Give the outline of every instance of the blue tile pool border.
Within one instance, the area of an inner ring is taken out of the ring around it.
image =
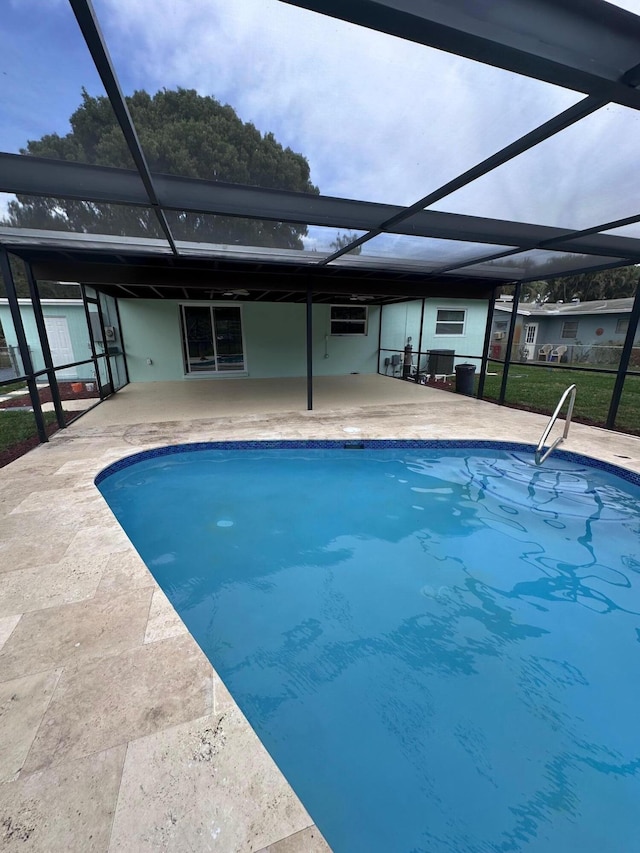
[[[522,452],[533,454],[536,448],[531,444],[503,441],[481,440],[392,439],[338,439],[328,440],[305,439],[301,440],[269,440],[202,442],[169,445],[140,452],[123,458],[108,466],[98,473],[94,481],[96,487],[110,476],[142,461],[176,454],[212,450],[266,450],[299,449],[332,449],[336,450],[351,449],[383,450],[388,449],[490,449],[512,452]],[[553,455],[566,461],[602,470],[619,477],[635,485],[640,487],[640,474],[611,463],[571,451],[556,449]]]

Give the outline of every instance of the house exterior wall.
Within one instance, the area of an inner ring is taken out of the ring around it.
[[[185,379],[180,324],[180,302],[170,300],[119,299],[123,339],[131,382],[160,381]],[[201,304],[241,306],[247,372],[242,374],[257,378],[293,377],[306,375],[306,308],[305,304],[247,302]],[[380,310],[378,306],[369,306],[367,336],[330,336],[330,305],[321,304],[313,306],[313,369],[315,375],[341,375],[353,372],[374,374],[377,370],[378,337]],[[229,373],[231,377],[239,374]]]
[[[538,343],[565,344],[569,345],[579,343],[583,345],[603,345],[609,342],[622,346],[625,340],[626,332],[616,333],[616,327],[619,320],[624,319],[628,320],[630,316],[628,311],[614,314],[558,316],[541,317],[531,318],[539,322]],[[575,339],[561,338],[563,325],[567,321],[577,321],[578,325]],[[636,333],[635,342],[640,342],[640,327]],[[603,329],[602,335],[596,335],[596,329]]]
[[[77,300],[51,302],[42,300],[43,317],[60,317],[66,319],[73,355],[70,361],[82,361],[91,357],[89,337],[83,303]],[[21,316],[35,371],[43,370],[45,366],[34,314],[29,300],[19,300]],[[15,347],[17,352],[18,342],[7,301],[3,299],[0,303],[0,321],[8,347]],[[91,364],[77,368],[77,377],[93,379],[93,368]],[[54,354],[54,365],[63,363]]]
[[[426,299],[425,304],[425,315],[423,331],[422,349],[453,349],[456,353],[455,364],[482,358],[483,349],[488,309],[488,301],[482,300],[460,300]],[[465,326],[463,335],[436,335],[437,313],[439,309],[466,310]]]
[[[630,320],[630,310],[607,312],[582,313],[577,307],[566,305],[564,310],[554,313],[548,313],[541,309],[534,309],[518,315],[512,356],[514,360],[522,359],[523,326],[534,324],[538,327],[535,345],[529,348],[528,359],[544,360],[544,356],[539,353],[544,344],[551,347],[566,346],[567,350],[562,356],[562,360],[567,363],[615,364],[619,359],[626,336],[626,331],[620,332],[615,331],[619,320]],[[505,355],[506,337],[511,314],[497,310],[494,315],[490,353],[494,357],[501,358]],[[565,322],[578,323],[575,338],[562,338],[562,332]],[[634,345],[640,349],[640,326],[636,333]],[[595,334],[600,328],[601,334]]]
[[[167,300],[119,299],[122,338],[131,382],[178,380],[184,378],[184,373],[180,334],[179,303]],[[146,364],[148,359],[152,361],[151,365]]]
[[[384,306],[382,314],[381,350],[402,351],[407,342],[408,337],[411,337],[414,350],[420,348],[418,339],[420,330],[421,300],[413,300]],[[382,353],[383,357],[390,353]]]
[[[488,302],[483,300],[450,300],[433,298],[425,300],[424,319],[421,343],[419,341],[422,300],[415,300],[385,306],[382,313],[381,358],[381,372],[385,373],[384,358],[391,356],[390,350],[402,352],[407,342],[408,336],[412,338],[411,344],[414,352],[442,349],[455,351],[454,364],[481,359],[482,355],[488,308]],[[464,331],[463,335],[436,335],[438,309],[466,310]],[[420,368],[426,365],[426,356],[422,356]]]

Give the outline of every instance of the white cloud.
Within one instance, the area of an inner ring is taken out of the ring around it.
[[[16,195],[0,192],[0,220],[5,219],[8,214],[8,206],[10,202],[16,200]]]
[[[187,4],[166,0],[100,0],[95,5],[125,90],[185,86],[232,104],[244,121],[252,121],[262,131],[272,130],[280,142],[304,154],[311,164],[312,178],[323,194],[402,204],[411,203],[579,99],[579,95],[271,0],[194,0]]]
[[[640,14],[640,0],[607,0],[610,4],[626,10],[635,14]]]
[[[434,205],[439,210],[575,229],[588,228],[640,213],[640,171],[637,167],[637,141],[640,137],[640,112],[614,104],[610,104],[499,168]]]
[[[96,10],[125,92],[184,86],[216,97],[264,132],[272,131],[280,142],[307,156],[313,180],[324,194],[409,205],[578,100],[583,96],[271,0],[95,0]],[[640,197],[640,172],[635,165],[640,113],[620,107],[608,107],[435,205],[441,210],[570,227],[586,227],[634,213]],[[4,62],[0,63],[0,98],[5,112],[0,137],[3,150],[16,151],[30,139],[52,132],[67,133],[69,116],[79,104],[81,84],[94,94],[103,91],[66,0],[10,0],[0,37]],[[306,239],[310,247],[325,251],[334,237],[317,229]],[[616,4],[640,12],[640,0],[626,0]],[[405,244],[392,248],[405,254],[410,248]]]

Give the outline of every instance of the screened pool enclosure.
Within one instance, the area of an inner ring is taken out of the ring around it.
[[[345,334],[367,321],[353,306],[379,306],[381,331],[388,306],[415,303],[436,299],[435,335],[464,331],[467,315],[450,300],[485,306],[480,349],[461,354],[478,361],[476,396],[485,397],[487,373],[500,377],[490,397],[509,402],[510,364],[532,340],[531,322],[519,348],[518,301],[527,283],[640,264],[640,1],[516,0],[488,4],[455,0],[361,0],[357,2],[253,0],[188,4],[70,0],[45,6],[10,5],[0,27],[5,62],[2,89],[4,119],[0,128],[0,296],[8,306],[0,343],[0,394],[25,382],[39,440],[86,409],[66,410],[60,386],[74,378],[93,405],[130,381],[120,315],[124,300],[174,301],[181,324],[185,373],[246,370],[238,304],[305,304],[307,407],[313,407],[313,327],[318,306],[332,306],[331,323]],[[606,377],[607,411],[599,420],[609,428],[633,429],[628,416],[619,421],[619,409],[640,390],[638,347],[639,292],[637,284],[614,363],[567,364],[558,356],[554,371],[581,370]],[[73,349],[73,322],[45,315],[43,299],[75,298],[83,325],[81,349]],[[400,365],[406,338],[390,349],[378,338],[378,373]],[[496,333],[495,299],[506,284],[514,287],[512,310]],[[429,357],[421,327],[413,337],[414,380]],[[47,386],[53,413],[43,411],[42,385]],[[526,369],[550,370],[547,357]]]

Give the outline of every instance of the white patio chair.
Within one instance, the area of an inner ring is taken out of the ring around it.
[[[542,360],[547,361],[549,360],[549,356],[553,349],[553,344],[549,343],[545,343],[539,348],[538,353],[538,360]]]
[[[560,362],[563,355],[567,352],[568,346],[566,345],[560,345],[552,350],[549,355],[548,361],[554,361]]]

